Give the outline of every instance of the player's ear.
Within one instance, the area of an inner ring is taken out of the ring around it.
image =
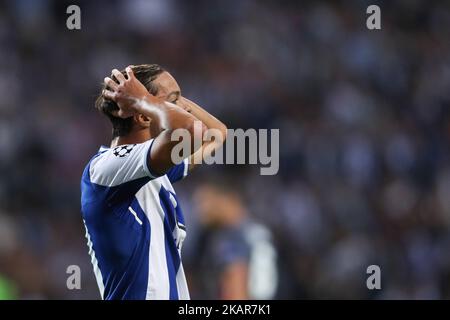
[[[146,128],[150,127],[150,125],[151,119],[148,117],[142,114],[137,114],[135,115],[134,116],[134,121],[140,126],[144,128]]]

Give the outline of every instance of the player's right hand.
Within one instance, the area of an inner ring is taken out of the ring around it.
[[[139,102],[146,98],[157,99],[151,95],[145,87],[135,76],[130,66],[126,68],[127,79],[118,69],[112,69],[112,77],[105,77],[104,82],[106,86],[102,93],[104,98],[112,100],[117,103],[120,109],[115,114],[116,117],[127,118],[133,116],[139,106]],[[116,82],[111,78],[115,76]]]

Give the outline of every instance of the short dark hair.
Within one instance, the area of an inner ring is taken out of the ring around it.
[[[95,101],[95,107],[109,118],[113,127],[113,138],[126,135],[131,131],[133,124],[133,117],[125,118],[120,118],[113,115],[113,112],[119,110],[118,105],[114,101],[104,98],[100,92],[100,94]],[[157,76],[165,71],[162,67],[156,64],[144,64],[132,66],[132,69],[137,79],[142,83],[152,95],[156,95],[158,91],[157,86],[153,82],[157,77]],[[121,70],[122,74],[126,75],[126,70]],[[104,84],[101,91],[107,87]],[[112,74],[111,79],[116,80]]]

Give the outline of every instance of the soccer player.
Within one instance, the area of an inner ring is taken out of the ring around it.
[[[181,90],[175,79],[157,64],[128,66],[125,71],[113,70],[111,77],[104,78],[104,87],[96,102],[96,108],[100,110],[112,121],[113,137],[110,147],[101,147],[97,154],[89,161],[83,173],[81,183],[81,207],[92,264],[102,299],[189,299],[189,293],[181,260],[180,251],[187,231],[181,207],[172,184],[186,177],[196,163],[209,155],[222,145],[226,135],[225,125],[196,104],[181,95]],[[189,154],[180,164],[172,161],[172,149],[180,142],[171,140],[172,133],[178,129],[187,129],[192,147]],[[196,146],[195,139],[202,139],[206,129],[216,129],[220,131],[222,139],[204,142]],[[200,130],[195,129],[200,122]]]

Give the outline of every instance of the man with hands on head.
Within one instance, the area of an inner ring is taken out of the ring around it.
[[[195,165],[221,147],[226,137],[226,125],[193,102],[182,96],[180,86],[169,73],[156,64],[128,66],[123,72],[114,69],[111,76],[104,79],[104,87],[96,102],[96,107],[110,119],[113,127],[113,138],[109,148],[102,146],[95,156],[88,163],[83,173],[81,184],[81,205],[91,259],[102,299],[190,299],[181,259],[181,249],[186,233],[185,219],[172,184],[187,176]],[[180,141],[171,139],[173,132],[178,129],[183,129],[190,133],[182,139],[190,139],[191,150],[182,162],[172,161],[172,150]],[[208,129],[216,129],[220,134],[214,140],[203,142],[203,136]],[[203,143],[193,143],[197,139]]]

